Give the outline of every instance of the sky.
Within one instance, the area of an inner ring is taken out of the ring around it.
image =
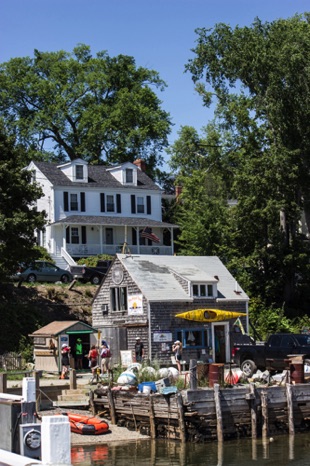
[[[310,11],[310,0],[0,0],[0,64],[16,57],[33,56],[34,49],[41,51],[51,51],[64,50],[70,53],[77,44],[82,43],[90,46],[93,56],[99,51],[106,50],[111,57],[122,54],[134,57],[136,65],[156,70],[168,86],[159,96],[164,110],[170,113],[173,126],[169,139],[170,145],[177,137],[181,126],[192,126],[199,132],[213,117],[212,110],[203,107],[201,99],[195,92],[190,73],[185,73],[185,65],[194,55],[192,51],[196,44],[197,35],[194,29],[201,28],[211,28],[217,23],[222,22],[232,26],[250,26],[257,17],[265,23]],[[164,155],[167,162],[169,156]]]

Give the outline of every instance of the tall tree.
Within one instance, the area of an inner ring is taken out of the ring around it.
[[[156,71],[136,66],[133,57],[122,55],[111,58],[105,50],[93,57],[88,46],[82,44],[75,47],[72,54],[63,51],[51,52],[34,51],[34,57],[14,58],[0,66],[0,115],[5,119],[7,126],[14,130],[19,141],[39,151],[53,151],[59,159],[73,159],[80,157],[93,163],[133,161],[137,157],[144,158],[150,172],[163,161],[161,151],[168,144],[167,139],[171,125],[169,114],[161,108],[161,102],[153,89],[163,90],[165,85]]]
[[[191,72],[197,89],[207,107],[215,98],[216,108],[216,129],[231,150],[218,151],[220,159],[226,162],[222,164],[227,188],[238,202],[230,217],[230,225],[235,255],[233,262],[242,276],[248,271],[249,292],[260,296],[268,303],[296,305],[301,281],[306,283],[309,278],[309,266],[305,247],[299,226],[302,210],[309,216],[310,184],[310,128],[308,123],[310,115],[310,70],[309,66],[310,48],[310,35],[309,14],[263,24],[258,18],[251,27],[235,28],[219,23],[211,30],[197,29],[198,38],[195,50],[196,57],[188,63],[187,70]],[[210,170],[217,168],[216,163]],[[227,176],[231,173],[230,182]]]
[[[7,136],[2,126],[0,126],[0,239],[0,278],[3,279],[13,272],[19,262],[23,262],[36,257],[36,253],[34,249],[35,242],[34,231],[43,227],[44,223],[44,219],[43,214],[37,212],[35,205],[36,200],[40,198],[42,194],[41,189],[35,184],[31,182],[31,173],[23,169],[25,165],[26,153],[24,148],[15,144],[14,138]]]

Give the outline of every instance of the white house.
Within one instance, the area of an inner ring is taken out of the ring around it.
[[[139,159],[133,163],[128,162],[115,166],[93,166],[80,158],[63,164],[55,164],[47,162],[31,162],[27,168],[33,172],[33,179],[41,185],[44,195],[37,202],[37,210],[47,212],[45,229],[37,232],[37,243],[45,247],[57,263],[62,256],[69,264],[75,263],[73,259],[100,254],[114,254],[122,251],[125,243],[130,253],[143,254],[174,255],[173,232],[177,225],[162,222],[162,190],[146,175],[144,161]],[[140,234],[147,228],[146,237]]]

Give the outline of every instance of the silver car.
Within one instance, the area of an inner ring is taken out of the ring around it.
[[[73,280],[73,277],[70,271],[57,267],[56,265],[46,261],[38,260],[23,270],[19,271],[14,277],[15,279],[23,281],[32,282],[40,281],[41,282],[55,282],[60,281],[63,283],[67,283]]]

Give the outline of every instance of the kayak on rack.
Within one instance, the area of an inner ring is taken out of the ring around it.
[[[228,311],[215,309],[197,309],[190,311],[184,312],[176,315],[176,317],[181,318],[188,320],[202,322],[213,322],[222,321],[247,315],[245,313]]]

